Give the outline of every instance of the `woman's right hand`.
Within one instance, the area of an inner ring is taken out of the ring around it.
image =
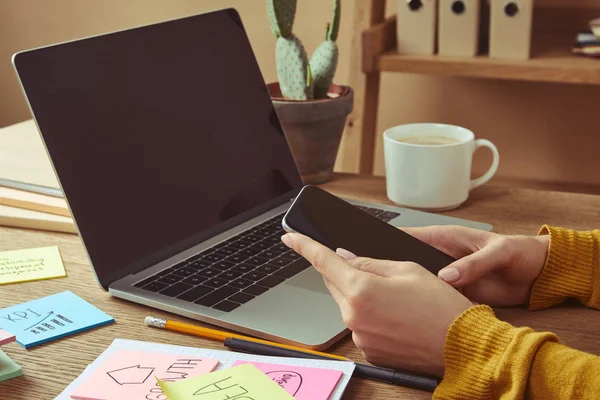
[[[457,226],[434,226],[421,228],[403,228],[404,231],[457,259],[457,260],[439,272],[439,277],[456,288],[462,289],[462,293],[473,302],[495,306],[513,306],[528,303],[534,281],[541,273],[547,257],[549,244],[549,236],[532,237],[528,236],[509,236]]]

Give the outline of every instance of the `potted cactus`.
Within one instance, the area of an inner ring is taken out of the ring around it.
[[[305,184],[319,184],[329,181],[332,177],[335,161],[348,114],[353,110],[353,92],[350,87],[333,84],[338,61],[339,53],[336,41],[340,27],[341,0],[334,0],[333,22],[327,24],[325,39],[314,52],[310,60],[300,39],[291,32],[295,17],[297,0],[267,0],[268,15],[272,30],[277,39],[276,46],[276,58],[278,82],[268,84],[271,96],[298,168]]]

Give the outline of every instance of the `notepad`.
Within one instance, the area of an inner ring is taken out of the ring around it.
[[[341,371],[342,375],[329,400],[340,400],[354,370],[354,363],[346,361],[317,360],[261,356],[217,350],[187,347],[121,339],[115,339],[110,346],[71,383],[55,400],[67,400],[71,399],[70,395],[103,364],[105,360],[118,350],[131,350],[157,352],[171,354],[181,354],[191,357],[201,357],[219,360],[219,364],[215,370],[219,371],[233,366],[235,362],[240,361],[257,362],[261,363],[285,365],[286,367],[293,366],[309,367]]]
[[[0,382],[9,379],[17,377],[22,375],[22,368],[18,365],[11,359],[2,351],[0,349]]]
[[[0,329],[0,346],[5,344],[10,343],[16,340],[16,336],[13,334]]]
[[[66,274],[59,251],[58,246],[0,252],[0,285],[62,277],[66,277]]]
[[[294,398],[252,364],[246,364],[231,368],[205,375],[176,382],[158,382],[169,400],[187,400],[191,399],[218,400],[232,399],[247,400],[293,400]]]
[[[297,400],[328,400],[339,381],[342,375],[342,371],[298,366],[284,366],[277,364],[270,364],[257,362],[237,361],[234,366],[250,363],[285,390]]]
[[[69,335],[113,322],[114,319],[86,301],[69,291],[63,292],[0,310],[0,329],[15,333],[17,343],[26,348],[37,345]]]
[[[91,376],[87,379],[72,393],[70,398],[84,400],[103,400],[118,399],[137,400],[156,399],[161,397],[162,391],[157,382],[157,378],[167,382],[175,382],[211,372],[220,362],[216,359],[156,352],[148,352],[121,349],[114,352],[97,368]]]

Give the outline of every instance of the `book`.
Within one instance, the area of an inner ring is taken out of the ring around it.
[[[72,218],[54,214],[14,207],[2,205],[0,203],[0,225],[5,226],[61,232],[70,233],[78,233]]]
[[[38,193],[7,187],[0,186],[0,205],[4,205],[19,208],[37,211],[57,215],[61,215],[67,217],[71,216],[65,199]]]
[[[588,56],[593,57],[600,57],[600,38],[591,33],[579,33],[576,38],[575,44],[573,45],[572,52],[575,54]]]
[[[0,129],[0,181],[5,180],[37,186],[49,188],[60,191],[60,186],[44,144],[39,133],[36,125],[33,120],[29,120],[6,127]]]

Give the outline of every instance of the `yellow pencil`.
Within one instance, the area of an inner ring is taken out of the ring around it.
[[[193,325],[181,322],[156,318],[149,316],[145,318],[145,324],[150,327],[168,330],[192,335],[222,342],[229,338],[243,339],[244,340],[297,351],[326,357],[346,361],[347,358],[333,354],[300,348],[293,346],[269,341],[232,333]]]

